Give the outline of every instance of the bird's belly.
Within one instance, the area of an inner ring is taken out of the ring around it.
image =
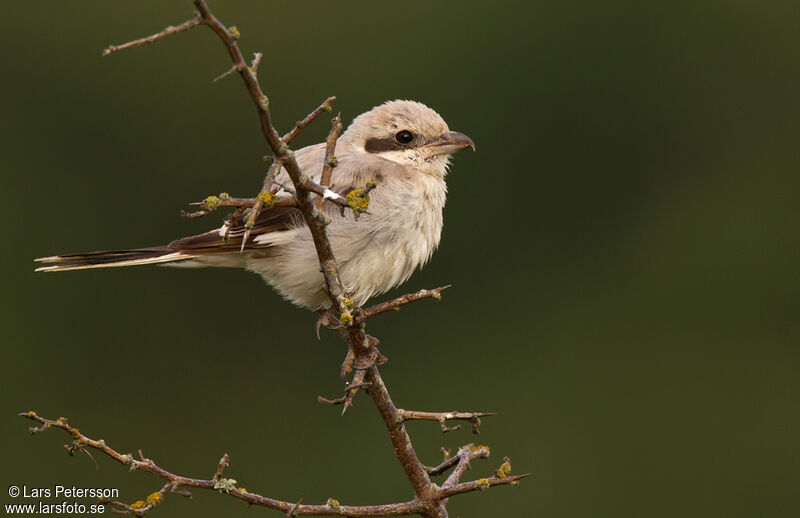
[[[372,214],[363,215],[356,221],[350,213],[343,218],[336,213],[327,229],[340,277],[347,295],[358,305],[364,304],[370,297],[383,293],[407,280],[415,269],[424,265],[438,245],[442,227],[442,203],[431,205],[425,196],[406,196],[403,203],[378,205]],[[267,257],[248,259],[247,269],[258,273],[286,298],[296,304],[317,310],[330,306],[312,237],[307,228],[303,227],[277,235],[274,252]]]

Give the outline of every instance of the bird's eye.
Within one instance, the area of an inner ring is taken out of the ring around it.
[[[410,143],[413,139],[412,133],[406,130],[404,130],[399,132],[395,135],[395,139],[398,143],[402,144],[406,144]]]

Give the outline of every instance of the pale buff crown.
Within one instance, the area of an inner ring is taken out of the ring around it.
[[[366,140],[372,138],[393,138],[398,131],[407,130],[420,139],[420,143],[438,138],[449,130],[447,123],[436,111],[419,102],[408,100],[393,100],[384,103],[356,117],[342,136],[355,148],[363,148]]]

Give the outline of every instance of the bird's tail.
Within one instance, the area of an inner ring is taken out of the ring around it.
[[[192,259],[197,256],[180,252],[167,246],[117,251],[104,251],[37,258],[35,261],[47,264],[35,270],[50,272],[112,267],[117,267],[165,263],[175,263]]]

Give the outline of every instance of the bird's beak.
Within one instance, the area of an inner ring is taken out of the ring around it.
[[[475,146],[471,138],[462,133],[453,131],[448,131],[438,139],[430,143],[425,146],[431,156],[449,155],[465,149],[469,147],[475,150]]]

